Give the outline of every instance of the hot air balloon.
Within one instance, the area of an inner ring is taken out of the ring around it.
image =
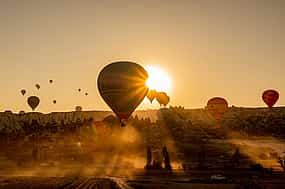
[[[53,80],[49,80],[49,83],[52,84],[53,82]]]
[[[33,111],[34,111],[39,104],[40,103],[40,99],[36,96],[30,96],[27,100],[28,105],[30,106]]]
[[[19,111],[19,113],[20,115],[24,115],[25,113],[25,111],[21,111],[23,110]]]
[[[24,89],[23,90],[22,88],[21,93],[23,96],[26,94],[26,90]]]
[[[151,103],[152,103],[156,96],[156,90],[149,90],[147,96],[147,97]]]
[[[36,84],[35,87],[39,90],[40,89],[40,85],[38,84]]]
[[[75,109],[75,111],[82,111],[82,107],[80,106],[76,106]]]
[[[86,91],[85,96],[88,96],[88,93]]]
[[[99,92],[103,99],[118,117],[121,123],[121,127],[125,125],[124,122],[129,118],[132,113],[142,101],[145,97],[148,91],[148,89],[145,84],[148,77],[148,73],[143,67],[136,63],[133,62],[123,61],[112,63],[104,67],[100,73],[97,80],[97,84]]]
[[[207,103],[206,110],[214,117],[216,121],[220,121],[222,118],[224,114],[228,109],[228,103],[224,98],[218,97],[213,97],[215,98],[211,98]]]
[[[155,97],[158,102],[160,105],[161,106],[162,105],[166,106],[169,102],[170,101],[170,97],[164,92],[157,92],[156,95],[156,97]]]
[[[262,95],[262,98],[266,105],[270,108],[272,108],[277,101],[278,101],[279,97],[279,93],[275,90],[269,89],[270,90],[265,90]]]
[[[58,102],[55,100],[53,100],[53,104],[56,104]]]
[[[81,89],[79,87],[78,91],[81,92]]]

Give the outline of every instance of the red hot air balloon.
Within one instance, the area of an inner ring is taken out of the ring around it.
[[[216,121],[221,121],[224,114],[228,109],[228,103],[224,98],[218,97],[213,97],[215,98],[211,98],[207,103],[206,110],[214,117]]]
[[[266,105],[270,108],[272,108],[277,101],[278,101],[279,97],[279,93],[275,90],[269,89],[270,90],[265,90],[262,95],[262,98]]]
[[[100,94],[104,100],[117,116],[121,122],[121,126],[125,126],[124,125],[123,121],[127,120],[133,112],[146,96],[148,89],[145,84],[148,77],[148,73],[143,67],[136,63],[125,61],[121,61],[112,63],[103,68],[98,77],[97,82],[98,89]]]

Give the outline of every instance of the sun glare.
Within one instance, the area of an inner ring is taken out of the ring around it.
[[[146,82],[146,85],[150,88],[148,89],[153,89],[157,91],[166,92],[170,92],[171,86],[171,80],[169,76],[166,72],[159,68],[151,66],[147,66],[146,69],[149,75],[149,77]]]

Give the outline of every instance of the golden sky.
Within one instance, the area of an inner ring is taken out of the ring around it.
[[[76,105],[82,105],[84,109],[108,109],[97,91],[96,80],[100,70],[108,63],[118,60],[129,60],[137,62],[144,66],[151,65],[161,68],[170,75],[172,82],[172,88],[170,93],[172,105],[182,105],[189,108],[204,107],[208,99],[214,96],[221,96],[226,98],[230,105],[243,106],[264,106],[260,96],[264,89],[271,88],[277,89],[280,93],[279,106],[285,104],[285,21],[285,1],[279,0],[202,0],[182,0],[172,1],[162,0],[158,1],[152,0],[137,1],[135,0],[91,1],[84,0],[80,1],[64,0],[59,1],[1,0],[0,5],[0,63],[1,67],[0,82],[1,92],[0,111],[9,110],[17,111],[22,110],[29,111],[25,98],[19,94],[22,88],[27,89],[27,95],[38,95],[42,100],[39,110],[44,112],[73,110]],[[79,95],[77,91],[78,87],[88,92],[89,96]],[[38,92],[34,86],[37,82],[43,86]],[[55,80],[53,85],[48,84],[49,79]],[[53,99],[57,99],[57,105],[52,104]],[[140,108],[148,108],[144,105]]]

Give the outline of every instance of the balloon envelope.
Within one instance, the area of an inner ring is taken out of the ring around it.
[[[228,103],[224,98],[218,97],[213,97],[215,98],[211,98],[207,103],[207,104],[206,108],[209,113],[218,121],[220,121],[222,118],[224,114],[228,109]]]
[[[24,89],[23,90],[22,88],[21,93],[23,96],[26,94],[26,90]]]
[[[81,89],[79,87],[78,91],[81,92]]]
[[[275,90],[269,89],[270,90],[265,90],[262,95],[262,98],[265,103],[270,108],[272,108],[277,101],[278,101],[279,97],[279,93]]]
[[[39,90],[40,89],[40,85],[38,84],[36,84],[35,87]]]
[[[147,94],[147,97],[151,103],[152,103],[156,96],[156,92],[157,94],[156,90],[149,90]]]
[[[53,100],[53,103],[56,104],[58,102],[55,100]]]
[[[33,111],[34,111],[39,104],[40,103],[40,99],[36,96],[30,96],[27,100],[28,105],[30,106]]]
[[[109,107],[110,107],[120,120],[120,121],[128,119],[132,113],[142,101],[145,97],[148,91],[148,89],[145,84],[148,77],[146,70],[138,64],[132,62],[124,61],[112,63],[103,68],[98,77],[97,82],[98,89],[100,94]]]
[[[164,105],[165,106],[169,103],[170,99],[170,97],[164,92],[157,92],[156,95],[156,99],[160,105]]]
[[[25,111],[21,111],[23,110],[19,111],[19,113],[20,115],[24,115],[25,113]]]
[[[76,106],[75,109],[75,111],[82,111],[82,107],[80,106]]]
[[[88,93],[85,93],[85,96],[88,96]]]
[[[53,80],[49,80],[49,83],[53,83]]]

